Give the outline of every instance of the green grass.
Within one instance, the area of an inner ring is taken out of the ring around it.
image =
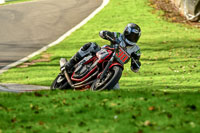
[[[100,92],[96,93],[87,91],[86,92],[72,91],[59,91],[51,92],[47,91],[35,93],[21,94],[17,94],[1,93],[0,102],[0,129],[3,131],[14,132],[50,132],[120,132],[178,132],[182,133],[187,132],[198,132],[200,129],[200,120],[199,116],[200,108],[200,94],[200,68],[199,64],[200,56],[199,52],[200,46],[200,30],[186,25],[169,22],[160,17],[163,13],[159,11],[153,14],[153,9],[149,6],[147,0],[111,0],[109,4],[104,9],[85,25],[71,35],[58,45],[44,51],[52,56],[50,62],[39,62],[26,68],[13,68],[6,72],[0,75],[0,82],[29,84],[44,85],[49,86],[59,72],[59,59],[64,56],[68,59],[75,54],[82,45],[93,40],[102,46],[108,42],[100,38],[98,34],[100,30],[106,30],[122,32],[127,23],[134,22],[141,26],[142,34],[140,41],[138,43],[141,49],[142,54],[141,59],[142,66],[140,72],[136,74],[130,70],[130,63],[126,64],[120,83],[121,91]],[[38,59],[41,55],[33,58]]]
[[[4,4],[0,4],[1,5],[11,4],[23,2],[33,1],[31,0],[5,0],[5,3]]]
[[[35,133],[48,132],[53,133],[57,132],[62,133],[85,133],[89,132],[94,133],[122,133],[126,132],[130,133],[145,132],[150,133],[148,132],[158,133],[162,132],[171,133],[183,133],[194,132],[198,133],[200,129],[200,118],[199,114],[200,108],[199,94],[195,93],[185,93],[181,92],[177,93],[169,93],[145,91],[123,90],[117,91],[107,91],[96,93],[88,91],[84,92],[66,91],[47,91],[24,94],[11,94],[5,93],[0,94],[0,114],[1,118],[0,123],[0,131],[7,132],[31,132]],[[7,100],[12,98],[12,101]]]

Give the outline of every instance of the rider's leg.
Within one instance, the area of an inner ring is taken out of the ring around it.
[[[120,89],[119,82],[111,89],[118,90],[116,89]]]
[[[85,56],[90,54],[91,53],[95,53],[101,49],[96,43],[93,42],[91,43],[92,42],[88,43],[81,47],[79,51],[65,64],[66,70],[69,72],[71,69],[73,72],[73,66],[83,59]]]

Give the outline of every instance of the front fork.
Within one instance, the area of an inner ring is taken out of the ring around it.
[[[112,56],[110,60],[108,62],[103,72],[100,77],[100,80],[103,79],[110,66],[113,62],[116,52],[117,51],[115,51]]]

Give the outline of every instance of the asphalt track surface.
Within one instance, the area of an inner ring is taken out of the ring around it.
[[[36,0],[34,1],[15,4],[10,5],[0,6],[0,69],[27,56],[32,53],[36,51],[54,41],[65,33],[79,23],[90,14],[97,8],[102,4],[102,0]]]
[[[9,83],[0,83],[0,92],[4,91],[5,92],[16,92],[14,93],[29,92],[43,90],[50,90],[50,87],[46,86],[42,86],[30,85],[17,84]]]

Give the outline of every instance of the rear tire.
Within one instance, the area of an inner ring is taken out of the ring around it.
[[[50,88],[51,90],[60,89],[69,89],[70,87],[70,86],[67,81],[64,75],[60,73],[53,82]]]
[[[94,91],[99,91],[107,89],[109,90],[113,88],[118,82],[121,77],[122,73],[122,68],[119,66],[114,66],[108,70],[107,75],[105,75],[105,76],[102,80],[98,79],[92,84],[91,89]]]

